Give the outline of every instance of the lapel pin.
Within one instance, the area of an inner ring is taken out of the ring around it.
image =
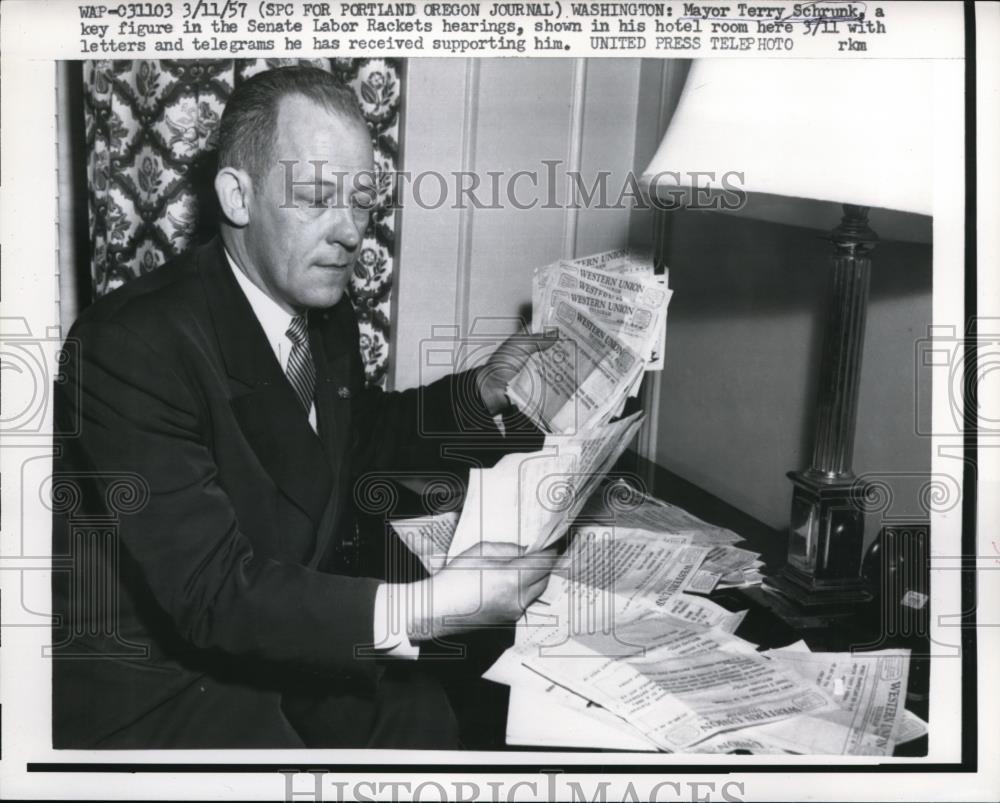
[[[351,392],[349,388],[345,386],[341,386],[337,391],[338,395],[341,399],[347,399],[351,398]]]

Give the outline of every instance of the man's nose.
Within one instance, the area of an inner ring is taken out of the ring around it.
[[[357,224],[352,209],[348,208],[341,208],[336,206],[329,211],[332,216],[326,239],[330,245],[339,244],[345,248],[353,250],[361,241],[362,233]]]

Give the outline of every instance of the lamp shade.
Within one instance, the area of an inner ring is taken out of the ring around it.
[[[654,196],[663,197],[671,187],[718,186],[723,174],[743,174],[729,182],[749,193],[859,205],[930,215],[932,199],[932,116],[933,76],[928,62],[917,60],[844,59],[840,60],[706,59],[694,61],[682,97],[662,142],[642,178],[643,184]]]

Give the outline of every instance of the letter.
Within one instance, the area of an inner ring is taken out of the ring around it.
[[[411,183],[412,175],[409,171],[396,171],[394,174],[394,185],[393,190],[386,202],[386,210],[396,210],[401,208],[406,204],[403,200],[406,185]]]
[[[452,784],[455,790],[454,799],[455,803],[473,803],[480,794],[480,790],[478,784],[468,781],[453,781]],[[463,790],[468,788],[470,795],[467,797],[463,794]]]
[[[632,208],[643,209],[647,208],[644,194],[633,172],[630,171],[626,176],[625,184],[615,204],[612,208],[619,209],[626,208],[623,203],[626,196],[632,197]]]
[[[547,777],[547,791],[548,789],[547,800],[554,801],[559,799],[559,797],[556,793],[556,776],[561,774],[562,770],[543,770],[542,773]]]
[[[573,781],[568,781],[567,784],[571,791],[572,799],[575,803],[597,803],[597,801],[604,803],[607,799],[607,789],[610,784],[610,781],[600,781],[596,786],[596,790],[593,798],[589,801],[580,783]]]
[[[734,171],[728,171],[723,174],[721,182],[723,187],[723,191],[720,201],[721,209],[728,210],[737,210],[743,208],[746,202],[747,194],[742,188],[745,183],[745,173]],[[729,183],[732,177],[739,178],[738,184]]]
[[[607,179],[611,176],[610,171],[600,170],[589,192],[582,178],[577,171],[573,171],[569,174],[576,191],[570,208],[581,208],[576,196],[582,196],[582,204],[583,208],[590,208],[591,203],[599,188],[600,194],[599,209],[607,208]]]
[[[511,801],[516,799],[515,791],[522,787],[529,787],[533,796],[537,795],[537,783],[533,781],[518,781],[511,785],[508,791],[507,800]]]
[[[294,172],[297,160],[282,160],[278,160],[284,169],[285,189],[284,202],[280,208],[296,208],[297,206],[293,198],[295,186],[311,187],[314,191],[311,206],[315,208],[321,205],[320,185],[322,181],[322,166],[326,163],[321,160],[310,161],[314,169],[313,180],[294,181]]]
[[[421,208],[434,210],[438,209],[445,203],[448,192],[448,186],[443,176],[433,171],[429,172],[425,171],[417,175],[413,183],[414,199]],[[423,179],[429,175],[438,179],[440,188],[440,195],[435,205],[426,205],[420,195],[421,195],[419,187]]]
[[[384,796],[384,791],[387,786],[391,789],[391,800],[394,801],[400,800],[399,789],[409,794],[411,785],[408,781],[384,781],[380,783],[379,792],[379,796]]]
[[[481,209],[485,207],[474,194],[475,190],[479,187],[481,180],[479,175],[473,171],[456,171],[454,175],[456,179],[456,200],[453,209],[463,209],[462,197],[467,196],[474,208]],[[470,179],[470,183],[466,187],[464,179]]]
[[[539,208],[544,209],[559,209],[560,207],[557,201],[556,194],[557,186],[556,167],[562,164],[561,160],[541,160],[547,169],[546,174],[546,185],[548,192],[545,204]]]
[[[413,791],[413,799],[414,803],[418,803],[421,799],[420,793],[423,788],[427,786],[431,786],[435,788],[439,794],[438,801],[445,803],[449,800],[446,792],[441,784],[435,781],[424,781],[417,785]]]
[[[654,803],[656,801],[658,790],[662,787],[668,787],[672,789],[675,795],[679,797],[681,793],[680,783],[674,781],[662,781],[664,782],[657,783],[650,791],[649,799],[650,803]]]
[[[311,799],[317,801],[322,801],[322,777],[326,772],[323,770],[312,770],[305,773],[301,773],[296,770],[280,770],[281,774],[285,776],[285,791],[284,800],[291,802],[299,800],[306,800]],[[300,790],[296,790],[294,786],[294,781],[295,775],[302,775],[313,774],[314,789],[311,793]]]
[[[488,209],[498,209],[502,208],[500,198],[500,181],[506,172],[500,169],[496,171],[487,171],[486,174],[491,180],[491,202]]]
[[[695,209],[712,209],[712,204],[711,181],[714,177],[713,171],[689,171],[688,175],[691,180],[692,188],[691,202],[688,208]],[[698,183],[698,179],[702,177],[709,179],[709,184],[703,186]]]
[[[507,197],[509,202],[515,209],[522,210],[533,209],[538,203],[538,199],[534,198],[530,204],[523,205],[518,202],[516,195],[516,184],[519,178],[524,177],[529,177],[533,186],[537,189],[538,185],[538,174],[524,169],[513,173],[507,184]]]

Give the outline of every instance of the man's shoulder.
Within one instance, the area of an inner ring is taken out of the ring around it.
[[[217,260],[222,248],[213,240],[171,260],[152,271],[132,280],[91,304],[82,312],[74,326],[74,333],[81,336],[87,331],[116,325],[140,336],[147,335],[158,341],[165,334],[191,327],[207,310],[207,303],[201,277],[202,271]]]

